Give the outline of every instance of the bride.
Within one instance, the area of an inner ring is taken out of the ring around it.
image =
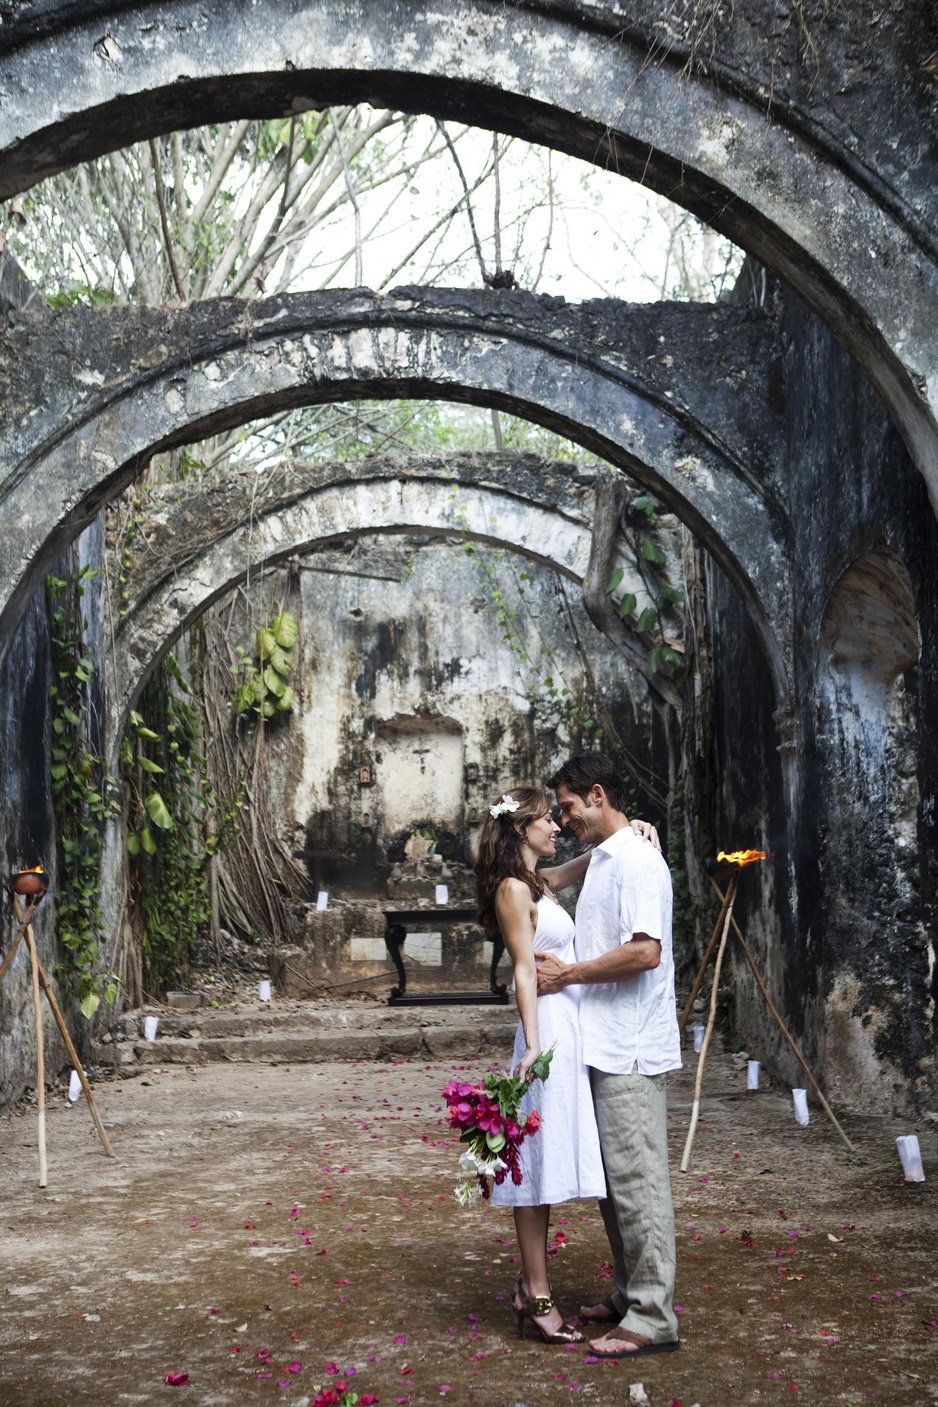
[[[582,878],[589,864],[589,852],[561,865],[538,869],[538,862],[553,857],[559,827],[553,819],[549,794],[539,787],[517,786],[491,806],[481,834],[476,866],[479,920],[488,937],[500,932],[514,967],[514,983],[520,1020],[515,1039],[512,1070],[520,1078],[525,1078],[541,1051],[554,1048],[549,1079],[533,1085],[522,1102],[522,1116],[539,1107],[542,1122],[539,1132],[520,1147],[522,1182],[518,1187],[508,1180],[492,1188],[492,1202],[512,1206],[522,1270],[511,1296],[522,1339],[528,1325],[548,1345],[582,1342],[582,1335],[563,1319],[553,1300],[547,1272],[547,1240],[551,1205],[578,1198],[603,1198],[606,1190],[588,1074],[581,1056],[578,1016],[579,990],[575,985],[538,999],[534,950],[555,954],[562,962],[574,962],[574,924],[554,896],[556,892]],[[635,827],[654,836],[653,829],[639,822]]]

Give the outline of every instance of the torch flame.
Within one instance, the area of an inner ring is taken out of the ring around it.
[[[18,870],[18,873],[23,874],[35,873],[40,874],[44,873],[43,867],[41,864],[31,868]]]
[[[719,851],[716,860],[741,866],[766,859],[768,853],[762,850],[749,849],[730,852]]]

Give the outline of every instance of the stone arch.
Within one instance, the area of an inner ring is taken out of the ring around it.
[[[184,501],[173,504],[151,524],[139,567],[131,569],[125,581],[130,594],[106,657],[107,734],[113,763],[129,709],[134,707],[147,678],[189,623],[256,571],[349,539],[410,533],[433,537],[460,537],[509,549],[581,586],[589,567],[597,482],[612,476],[606,471],[567,472],[571,466],[549,466],[532,456],[451,455],[447,456],[367,460],[346,465],[311,465],[293,475],[290,490],[251,500],[251,512],[245,515],[237,498],[231,511],[216,508],[210,538],[186,530],[187,519],[202,516],[201,501],[191,514]],[[623,567],[625,586],[639,594],[645,590],[621,541],[612,565]]]
[[[239,115],[265,115],[363,99],[497,128],[580,155],[643,181],[698,213],[793,284],[855,355],[891,409],[938,503],[936,412],[938,408],[938,269],[934,171],[919,133],[932,122],[933,93],[924,61],[938,41],[934,18],[924,0],[904,6],[877,52],[879,102],[871,104],[850,67],[855,24],[865,44],[870,38],[863,6],[827,18],[810,40],[813,68],[804,62],[798,25],[766,44],[757,4],[714,21],[725,29],[703,55],[662,0],[628,22],[612,5],[572,10],[539,0],[515,7],[486,0],[448,0],[402,14],[372,0],[232,6],[221,0],[169,0],[133,5],[101,0],[80,7],[56,0],[3,25],[5,95],[0,116],[0,194],[12,194],[52,172],[120,144],[171,129]],[[908,54],[918,52],[924,65],[910,78]]]
[[[831,990],[826,994],[825,1061],[829,1086],[848,1100],[867,1101],[889,1111],[894,1098],[891,1075],[901,1087],[914,1072],[902,1069],[919,1042],[907,1029],[909,1007],[905,996],[920,961],[918,810],[920,805],[917,670],[921,647],[912,582],[902,560],[884,545],[862,555],[844,572],[831,593],[819,631],[818,744],[826,786],[821,803],[820,866],[828,888],[839,897],[826,917],[824,946]],[[865,855],[861,876],[857,871],[856,856]]]
[[[396,477],[381,478],[364,475],[357,481],[348,480],[311,490],[284,511],[265,512],[221,538],[184,572],[166,578],[128,614],[117,633],[114,652],[123,676],[114,703],[121,723],[133,705],[147,677],[188,623],[245,579],[249,572],[342,540],[386,534],[464,535],[470,540],[505,547],[580,584],[589,562],[590,526],[545,505],[524,504],[490,488],[475,487],[462,497],[454,495],[452,480]]]
[[[178,446],[276,409],[339,399],[412,396],[461,400],[499,407],[557,430],[627,471],[651,490],[694,531],[738,588],[762,641],[780,700],[787,698],[791,628],[785,582],[788,526],[777,499],[772,453],[774,413],[759,374],[741,381],[739,367],[758,367],[774,347],[772,328],[732,308],[627,309],[601,304],[572,308],[529,296],[400,289],[383,300],[361,292],[279,298],[248,306],[230,299],[147,315],[144,337],[133,336],[142,315],[120,310],[103,319],[77,311],[12,335],[10,353],[29,383],[22,393],[41,406],[8,439],[6,512],[23,526],[18,539],[0,548],[7,620],[14,621],[48,560],[159,450]],[[80,371],[44,392],[31,373],[69,343],[80,349]],[[100,334],[92,344],[85,334],[92,322]]]

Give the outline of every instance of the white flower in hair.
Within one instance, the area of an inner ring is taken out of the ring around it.
[[[503,814],[515,812],[520,807],[520,802],[512,797],[508,794],[503,794],[501,801],[489,808],[491,817],[497,818]]]

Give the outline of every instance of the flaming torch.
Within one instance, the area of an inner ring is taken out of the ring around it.
[[[7,887],[10,892],[28,898],[33,905],[38,904],[49,888],[49,881],[41,863],[29,869],[24,869],[14,872],[10,877],[7,883]]]
[[[729,852],[719,851],[717,855],[717,863],[743,867],[755,862],[767,859],[767,851],[753,849],[746,849]]]
[[[731,851],[719,851],[715,861],[709,864],[711,884],[721,906],[709,943],[678,1027],[683,1031],[691,1012],[719,935],[719,942],[711,993],[709,1016],[699,1055],[691,1120],[681,1166],[681,1171],[687,1171],[699,1110],[704,1060],[715,1020],[716,1000],[723,955],[731,926],[766,1005],[812,1088],[819,1102],[849,1151],[855,1153],[854,1146],[838,1121],[773,1001],[733,913],[738,876],[742,868],[769,858],[766,851],[753,849]],[[717,873],[729,878],[725,892],[721,891],[716,879]]]
[[[681,1166],[681,1172],[687,1172],[694,1137],[698,1120],[704,1064],[715,1021],[720,972],[731,924],[739,869],[766,858],[766,851],[752,849],[729,851],[719,850],[714,868],[724,868],[730,876],[720,911],[696,979],[680,1022],[680,1029],[683,1030],[697,996],[718,935],[720,934],[713,976],[708,1017],[698,1059],[692,1113]]]

